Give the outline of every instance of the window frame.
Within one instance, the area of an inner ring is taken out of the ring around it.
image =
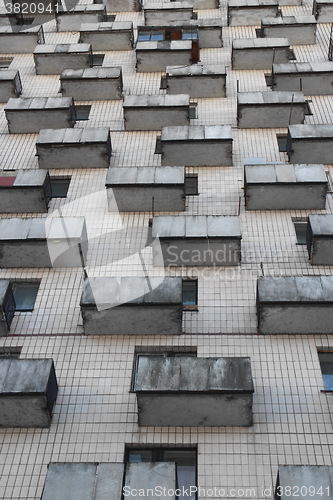
[[[306,238],[307,236],[307,220],[303,220],[299,219],[300,220],[293,219],[294,231],[295,231],[296,239],[296,245],[301,246],[306,246],[307,244]],[[297,230],[297,226],[298,228],[302,227],[305,228],[305,231],[301,230]]]
[[[188,196],[197,196],[199,195],[198,182],[198,174],[194,173],[186,173],[185,176],[185,195]],[[195,179],[194,186],[188,186],[187,182],[188,183],[190,183],[189,179]],[[189,192],[187,191],[191,190],[194,192]]]
[[[54,176],[50,175],[50,179],[51,195],[52,198],[57,198],[62,199],[67,198],[67,196],[69,189],[71,181],[72,176]],[[68,181],[67,192],[66,190],[66,195],[58,196],[53,194],[53,183],[57,183],[57,180],[60,184],[61,180],[63,182]]]

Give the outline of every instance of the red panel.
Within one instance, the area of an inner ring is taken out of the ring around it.
[[[16,179],[16,177],[0,177],[0,186],[13,186],[14,183]]]

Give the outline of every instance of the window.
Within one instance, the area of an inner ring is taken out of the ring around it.
[[[198,175],[196,174],[186,174],[185,179],[185,192],[187,196],[194,195],[198,195]]]
[[[13,293],[16,305],[16,311],[29,312],[33,311],[39,288],[41,282],[37,281],[30,282],[20,281],[12,282]]]
[[[160,154],[162,153],[161,136],[157,136],[156,141],[154,154]]]
[[[13,60],[13,58],[11,57],[0,57],[0,70],[3,69],[8,69]]]
[[[196,309],[197,307],[198,284],[198,280],[183,280],[182,283],[182,303],[185,309]]]
[[[266,85],[269,87],[272,87],[273,85],[272,79],[272,75],[270,74],[266,75],[265,76]]]
[[[306,245],[307,243],[306,239],[307,231],[307,221],[296,221],[295,223],[294,221],[294,225],[296,236],[298,246],[299,245]]]
[[[195,103],[191,103],[189,109],[189,119],[197,119],[197,104]]]
[[[277,140],[280,153],[281,152],[288,152],[287,143],[287,134],[277,134]]]
[[[138,41],[163,41],[165,38],[165,32],[162,30],[143,30],[138,33]]]
[[[71,179],[71,177],[50,177],[50,182],[51,188],[52,198],[66,198],[67,196],[68,191]]]
[[[184,29],[182,32],[182,39],[185,40],[197,40],[198,38],[198,33],[196,29]]]
[[[305,115],[311,115],[309,116],[313,115],[313,113],[310,106],[310,103],[312,103],[312,100],[306,100],[305,111]]]
[[[296,60],[296,57],[294,51],[291,49],[289,49],[288,58],[290,60]]]
[[[333,391],[333,349],[331,350],[330,350],[318,352],[318,355],[320,363],[324,385],[324,390],[327,391]]]
[[[126,463],[159,462],[171,462],[176,464],[176,487],[183,491],[188,494],[177,496],[177,500],[196,500],[196,494],[189,495],[190,487],[196,486],[196,475],[197,451],[193,448],[165,448],[140,448],[126,449],[125,456]],[[150,487],[148,483],[146,487]]]
[[[75,112],[76,118],[75,116],[76,121],[81,121],[90,119],[89,118],[90,111],[91,109],[91,105],[75,105]]]
[[[105,55],[106,54],[92,54],[92,66],[102,66],[104,61]]]
[[[167,89],[167,80],[165,76],[162,76],[161,79],[160,85],[160,89],[164,89],[163,90]]]
[[[326,177],[327,177],[328,185],[328,193],[333,193],[333,183],[331,175],[329,171],[325,171]]]

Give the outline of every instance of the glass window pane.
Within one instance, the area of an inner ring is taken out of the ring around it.
[[[152,450],[148,449],[143,449],[141,450],[131,450],[129,451],[128,462],[149,462],[153,461],[152,458]]]
[[[148,31],[143,31],[138,34],[138,41],[149,41],[150,39],[150,32]]]
[[[16,311],[33,311],[37,295],[39,288],[39,283],[23,283],[18,282],[13,284],[13,292],[15,300],[16,306]]]
[[[327,353],[318,353],[319,357],[322,374],[324,385],[324,389],[327,390],[333,390],[333,352],[329,352]]]
[[[183,305],[196,305],[197,303],[197,281],[192,280],[194,281],[183,281],[182,293],[182,297]]]
[[[164,40],[164,32],[162,31],[152,31],[151,34],[151,40],[162,41]]]
[[[72,178],[54,178],[50,178],[52,197],[55,198],[66,198],[67,196],[68,191],[71,179]]]
[[[295,222],[294,225],[296,234],[297,242],[298,244],[302,245],[306,245],[307,226],[307,222]]]
[[[76,105],[75,108],[76,121],[84,120],[88,120],[91,108],[91,105]]]
[[[180,450],[171,449],[173,450],[164,449],[164,461],[176,463],[176,472],[177,488],[182,489],[180,490],[187,489],[189,493],[191,486],[196,486],[196,450]],[[195,500],[195,494],[190,495],[180,495],[178,498],[182,500],[188,499],[189,500]]]

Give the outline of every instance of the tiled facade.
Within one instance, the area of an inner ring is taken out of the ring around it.
[[[307,218],[308,211],[245,211],[243,184],[244,163],[258,157],[271,162],[288,162],[287,155],[279,151],[276,134],[286,134],[288,129],[237,129],[237,91],[267,91],[265,76],[269,71],[234,71],[231,66],[231,44],[234,39],[256,37],[255,26],[227,27],[227,2],[223,0],[219,9],[198,10],[198,18],[217,18],[223,21],[223,48],[200,49],[200,60],[204,65],[227,65],[227,98],[197,99],[197,118],[190,121],[190,125],[231,125],[233,137],[233,167],[187,167],[185,172],[198,174],[199,195],[187,197],[185,215],[239,215],[242,232],[242,261],[238,267],[214,267],[153,268],[151,249],[145,249],[152,213],[142,212],[114,214],[108,211],[105,185],[106,169],[66,169],[66,165],[52,172],[52,176],[72,176],[67,199],[52,199],[48,214],[86,217],[89,245],[86,271],[89,276],[142,276],[143,268],[138,253],[141,249],[150,275],[198,278],[198,310],[183,312],[183,335],[177,336],[107,336],[84,337],[80,305],[84,273],[79,268],[29,269],[0,269],[0,279],[40,279],[40,288],[33,312],[16,312],[8,336],[0,338],[0,347],[22,346],[20,358],[53,358],[59,386],[52,423],[49,429],[0,429],[0,497],[4,500],[40,500],[49,462],[123,462],[125,445],[198,447],[198,500],[212,497],[211,488],[224,489],[228,500],[236,496],[232,490],[236,487],[238,498],[273,499],[278,465],[333,465],[332,393],[323,392],[323,383],[317,350],[322,347],[333,347],[331,335],[257,335],[256,294],[257,277],[264,276],[332,275],[332,267],[311,265],[306,247],[296,244],[294,220]],[[139,427],[136,397],[130,391],[135,350],[136,346],[197,346],[197,357],[250,357],[254,386],[252,427]],[[112,150],[110,167],[161,166],[161,156],[154,153],[158,131],[133,132],[124,130],[122,100],[78,102],[91,105],[89,121],[77,121],[75,127],[110,127]],[[0,162],[2,170],[38,168],[35,146],[37,134],[8,134],[3,102],[0,114]],[[160,87],[161,73],[137,73],[135,67],[135,51],[106,51],[103,66],[122,66],[125,95],[164,94]],[[9,68],[20,70],[23,89],[21,97],[59,97],[59,76],[36,76],[32,54],[5,55],[14,58]],[[319,23],[316,45],[292,46],[297,61],[327,61],[331,25]],[[310,96],[312,114],[305,119],[306,124],[333,123],[333,95]],[[46,44],[78,43],[79,32],[57,32],[54,19],[42,17]],[[283,15],[311,14],[312,2],[305,0],[302,6],[281,6]],[[133,22],[134,27],[144,24],[143,12],[119,12],[116,20]],[[329,192],[325,210],[311,211],[320,214],[333,213],[332,196]],[[325,165],[325,170],[333,176],[332,165]]]

